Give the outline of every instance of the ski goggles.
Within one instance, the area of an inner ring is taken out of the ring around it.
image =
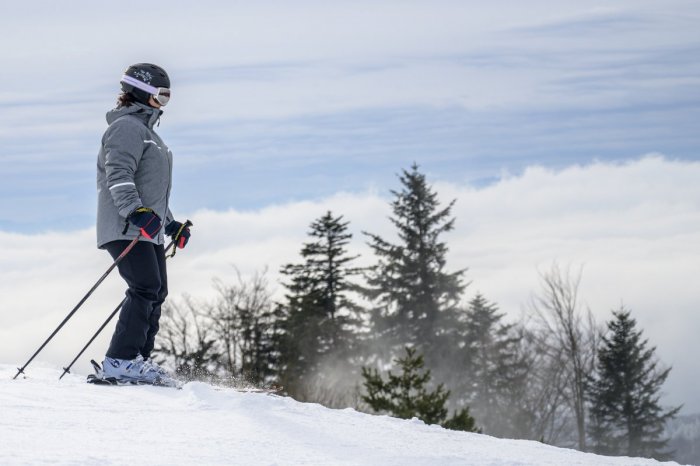
[[[169,88],[159,87],[155,87],[145,83],[131,76],[123,75],[121,81],[122,82],[144,91],[153,96],[154,100],[164,107],[170,101],[171,92]]]

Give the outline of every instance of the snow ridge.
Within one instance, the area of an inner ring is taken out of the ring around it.
[[[48,463],[64,465],[153,464],[332,465],[622,465],[663,464],[649,459],[604,457],[522,440],[504,440],[477,434],[450,431],[437,426],[429,426],[416,419],[409,421],[361,413],[352,409],[332,410],[316,404],[300,403],[286,397],[218,388],[196,382],[186,384],[182,390],[147,386],[110,387],[85,384],[85,375],[69,375],[59,382],[60,369],[38,365],[27,369],[27,379],[11,380],[16,368],[0,364],[0,465]]]

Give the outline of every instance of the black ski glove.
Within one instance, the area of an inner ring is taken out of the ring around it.
[[[165,234],[171,237],[175,243],[177,247],[181,249],[185,247],[190,237],[190,232],[189,227],[185,224],[175,221],[171,221],[165,228]]]
[[[148,239],[152,239],[156,236],[162,225],[160,217],[154,213],[152,209],[144,207],[140,207],[133,211],[128,217],[129,222],[130,222],[141,229],[141,234]]]

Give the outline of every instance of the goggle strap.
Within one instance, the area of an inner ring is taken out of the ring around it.
[[[127,75],[123,75],[121,81],[127,84],[131,85],[152,95],[158,95],[159,91],[159,88],[154,87],[139,80],[133,77]]]

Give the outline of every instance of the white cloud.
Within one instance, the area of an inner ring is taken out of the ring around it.
[[[117,88],[116,76],[131,62],[155,60],[172,72],[174,91],[181,103],[170,108],[177,122],[179,112],[215,119],[227,118],[283,117],[399,105],[459,105],[470,109],[499,108],[503,106],[611,106],[652,94],[656,89],[676,89],[679,81],[668,81],[668,66],[651,62],[653,54],[688,46],[695,38],[695,24],[682,13],[698,12],[693,3],[677,0],[660,8],[654,1],[616,2],[614,9],[604,0],[549,2],[540,0],[518,3],[502,2],[471,4],[461,1],[353,3],[311,1],[238,3],[207,1],[196,4],[175,1],[159,12],[158,25],[151,30],[135,24],[132,12],[143,7],[137,2],[122,2],[118,7],[83,1],[58,9],[49,1],[41,9],[52,14],[40,19],[21,4],[12,4],[0,20],[7,41],[0,45],[0,56],[9,72],[0,77],[0,101],[43,100],[90,95],[90,100],[111,99]],[[689,86],[698,83],[689,60],[677,60],[673,66]],[[575,80],[585,78],[596,84],[578,93]],[[594,28],[594,34],[577,33],[581,25]]]
[[[534,166],[518,176],[504,176],[499,182],[483,188],[433,181],[444,203],[455,198],[456,230],[449,234],[449,269],[469,267],[467,278],[472,281],[466,299],[481,291],[514,319],[538,287],[537,269],[546,269],[554,259],[563,264],[584,264],[582,297],[601,321],[609,317],[609,311],[623,303],[630,308],[665,363],[675,366],[667,386],[670,403],[685,402],[688,410],[700,411],[700,401],[691,387],[698,383],[695,355],[699,353],[697,295],[693,283],[700,274],[700,184],[700,163],[675,161],[658,156],[651,156],[623,164],[597,163],[554,171]],[[310,222],[330,209],[350,221],[355,238],[352,251],[364,254],[362,261],[372,261],[360,231],[370,231],[390,238],[394,234],[387,217],[390,213],[385,193],[341,193],[326,199],[275,205],[256,211],[203,211],[188,213],[194,223],[192,244],[169,264],[171,294],[175,296],[185,292],[202,299],[212,294],[211,278],[233,279],[233,263],[246,275],[268,266],[274,283],[280,265],[296,260]],[[0,233],[3,253],[0,257],[0,362],[20,363],[47,336],[109,264],[108,254],[94,250],[93,230],[32,235]],[[123,285],[114,273],[40,358],[56,364],[65,364],[122,297]],[[88,354],[100,357],[108,341],[106,334]]]

